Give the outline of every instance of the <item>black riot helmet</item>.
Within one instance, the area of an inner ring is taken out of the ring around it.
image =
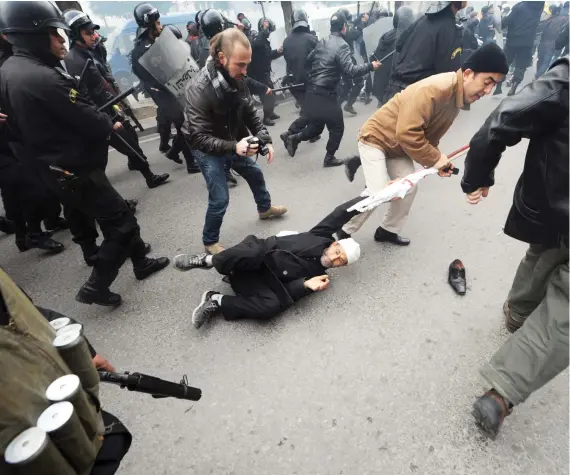
[[[462,1],[438,1],[436,2],[431,2],[425,14],[428,15],[432,15],[437,14],[442,11],[450,8],[453,3],[459,11],[462,7]]]
[[[269,30],[268,28],[269,33],[270,33],[274,32],[276,28],[274,23],[271,19],[266,17],[263,17],[259,19],[258,24],[258,28],[259,32],[263,31],[264,29],[264,22],[268,20],[269,26]]]
[[[160,14],[156,8],[152,4],[148,3],[142,3],[135,6],[133,14],[138,27],[136,35],[138,38],[148,31],[152,27],[154,26],[155,21],[160,18]]]
[[[334,14],[333,15],[330,20],[330,31],[333,33],[340,33],[344,26],[346,25],[347,21],[345,16],[339,11]]]
[[[172,24],[168,24],[163,26],[164,28],[168,28],[176,37],[178,40],[182,39],[182,34],[179,28],[176,26]]]
[[[53,2],[43,1],[5,1],[0,3],[0,32],[5,35],[7,40],[11,45],[16,46],[30,52],[50,64],[54,61],[60,61],[51,52],[51,42],[49,34],[49,28],[59,28],[69,32],[69,28],[59,8]]]
[[[352,20],[352,16],[351,14],[347,8],[341,8],[336,12],[342,14],[347,22]]]
[[[305,10],[299,9],[293,11],[291,22],[292,26],[293,31],[294,30],[299,27],[309,27],[308,20],[308,15]]]
[[[203,32],[207,39],[212,39],[216,35],[224,30],[226,22],[222,14],[218,10],[212,9],[207,9],[202,15],[200,19],[200,25]]]
[[[69,26],[70,30],[69,38],[71,47],[76,40],[85,43],[80,33],[81,29],[93,28],[93,29],[97,30],[101,29],[99,25],[93,23],[89,16],[85,13],[81,11],[77,10],[67,10],[63,15],[65,20]]]

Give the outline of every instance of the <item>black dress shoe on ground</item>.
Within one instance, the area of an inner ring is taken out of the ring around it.
[[[187,165],[187,173],[190,174],[197,174],[201,173],[201,169],[199,167],[196,163],[194,163],[190,165]]]
[[[143,280],[155,273],[163,269],[169,265],[170,261],[167,257],[162,257],[160,258],[146,258],[144,264],[139,267],[133,269],[135,276],[137,280]]]
[[[280,119],[280,116],[273,112],[269,117],[269,119],[273,120],[277,120]]]
[[[453,289],[458,295],[466,295],[466,272],[465,268],[463,264],[460,259],[456,259],[450,264],[449,268],[448,281],[450,285]]]
[[[150,177],[146,179],[146,181],[148,188],[152,189],[157,187],[165,183],[168,179],[170,175],[168,173],[164,173],[166,174],[156,175],[154,174]]]
[[[193,310],[192,316],[192,323],[194,327],[198,329],[205,323],[213,316],[220,311],[220,307],[216,301],[212,300],[212,296],[219,294],[218,292],[214,291],[208,291],[203,294],[200,304]]]
[[[321,135],[318,135],[314,137],[310,139],[309,138],[309,143],[314,143],[320,140],[321,139]]]
[[[174,257],[173,262],[173,267],[177,270],[182,271],[186,271],[198,268],[206,270],[210,269],[212,266],[207,264],[207,258],[208,254],[204,253],[196,255],[181,254]]]
[[[67,222],[64,218],[59,217],[55,219],[48,219],[44,220],[44,226],[47,233],[52,233],[70,228]]]
[[[229,188],[234,188],[236,187],[238,183],[236,178],[232,175],[231,171],[227,170],[229,171],[226,171],[226,181]]]
[[[275,124],[276,123],[272,120],[268,118],[264,118],[263,121],[263,125],[270,126],[274,126]]]
[[[493,389],[487,392],[474,403],[472,414],[477,425],[485,435],[494,440],[499,432],[505,417],[512,413],[512,406],[499,394]]]
[[[51,238],[49,233],[45,233],[38,235],[32,236],[28,236],[22,241],[17,239],[16,243],[20,251],[24,252],[25,251],[35,248],[43,250],[50,254],[58,254],[64,250],[64,245],[56,241]]]
[[[170,148],[166,153],[165,155],[167,159],[174,161],[175,163],[182,164],[183,162],[181,158],[180,160],[179,153],[175,152],[173,148]]]
[[[344,160],[342,160],[337,158],[333,155],[327,153],[324,160],[323,165],[323,167],[327,168],[328,167],[335,167],[344,165]]]
[[[108,289],[100,290],[94,288],[85,283],[81,288],[76,295],[75,300],[84,304],[93,304],[110,307],[117,307],[122,303],[122,299],[120,295],[112,292]]]
[[[344,106],[343,110],[348,113],[354,116],[357,115],[357,111],[354,109],[352,105],[348,105],[348,104]]]
[[[345,173],[349,182],[353,182],[356,173],[358,169],[361,165],[361,160],[359,155],[356,155],[349,157],[344,160],[345,169]]]
[[[13,222],[4,217],[0,217],[0,232],[2,232],[6,234],[13,234],[15,231],[15,226]]]
[[[378,227],[374,235],[375,241],[380,242],[386,242],[394,244],[400,246],[406,246],[410,244],[410,240],[402,237],[395,233],[390,232],[381,227]]]

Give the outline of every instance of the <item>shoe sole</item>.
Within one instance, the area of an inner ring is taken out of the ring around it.
[[[207,267],[197,266],[192,266],[186,269],[179,268],[177,265],[177,260],[178,258],[182,258],[182,256],[186,256],[186,254],[175,255],[172,261],[172,264],[175,269],[179,271],[184,272],[194,269],[210,270],[209,269],[211,268]]]
[[[475,420],[475,423],[482,433],[484,435],[492,440],[495,440],[498,433],[498,431],[493,430],[490,426],[492,423],[483,413],[482,409],[479,403],[477,401],[473,406],[472,414]]]
[[[93,304],[101,306],[108,307],[116,308],[120,306],[122,302],[122,300],[117,303],[112,304],[108,303],[102,303],[88,300],[83,298],[79,295],[75,295],[75,300],[83,304],[91,305]]]
[[[203,323],[198,326],[196,326],[196,316],[202,308],[206,303],[207,299],[207,296],[210,291],[207,291],[203,293],[200,303],[194,310],[192,313],[192,323],[194,327],[198,329],[199,328],[203,325]]]

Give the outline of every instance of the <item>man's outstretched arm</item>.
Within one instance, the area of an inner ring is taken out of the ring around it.
[[[338,206],[327,216],[309,231],[310,233],[320,237],[331,238],[333,234],[341,229],[343,225],[352,219],[356,215],[360,213],[357,211],[348,212],[347,209],[365,198],[359,196]]]

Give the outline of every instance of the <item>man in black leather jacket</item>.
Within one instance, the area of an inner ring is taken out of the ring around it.
[[[102,55],[95,56],[95,49],[98,45],[101,38],[98,33],[99,25],[94,24],[86,13],[76,10],[69,10],[63,15],[71,29],[70,38],[70,51],[64,60],[68,73],[76,78],[84,87],[83,91],[99,108],[118,95],[119,91],[115,89],[114,82],[109,66],[101,62]],[[120,153],[128,157],[128,166],[130,170],[137,170],[143,175],[149,188],[154,188],[166,182],[169,177],[169,174],[156,175],[151,172],[147,159],[139,145],[138,136],[134,128],[126,118],[122,119],[122,127],[115,132],[111,134],[110,145]],[[116,109],[104,111],[113,117],[116,113]],[[122,142],[121,137],[136,153],[131,150]],[[85,66],[88,60],[91,60],[90,64],[84,72]]]
[[[251,56],[251,47],[248,39],[239,29],[231,28],[215,35],[211,41],[211,60],[207,61],[205,67],[187,84],[184,132],[207,183],[209,194],[209,203],[202,238],[207,253],[215,255],[224,249],[219,243],[220,228],[229,202],[229,194],[224,170],[228,164],[246,180],[253,193],[260,219],[266,219],[283,215],[288,210],[283,206],[272,206],[270,195],[266,188],[263,173],[251,156],[259,152],[259,145],[247,142],[252,134],[263,140],[267,147],[268,164],[273,160],[273,150],[269,134],[258,116],[244,79]]]
[[[523,172],[514,191],[514,201],[504,228],[505,234],[530,245],[516,273],[512,287],[503,308],[505,315],[507,329],[514,334],[495,354],[481,372],[492,388],[474,404],[474,414],[476,421],[488,435],[495,437],[505,416],[511,413],[513,406],[522,403],[535,391],[547,383],[568,366],[568,340],[569,318],[568,272],[569,164],[569,105],[569,60],[566,56],[556,61],[546,74],[528,85],[515,97],[504,100],[488,119],[471,141],[469,154],[466,159],[462,187],[469,203],[476,204],[489,194],[489,189],[494,183],[494,171],[506,147],[515,145],[525,138],[530,139]]]
[[[299,134],[290,135],[287,139],[287,149],[290,155],[294,156],[299,143],[310,139],[322,133],[325,125],[329,131],[329,139],[327,143],[323,167],[333,167],[343,165],[343,160],[337,159],[334,155],[338,149],[344,132],[344,121],[342,109],[338,101],[337,92],[342,73],[349,77],[364,76],[367,72],[380,68],[380,62],[376,61],[357,66],[353,63],[349,47],[344,38],[347,28],[347,22],[345,17],[337,12],[331,18],[331,34],[328,39],[324,39],[319,42],[307,58],[311,68],[309,75],[309,82],[306,95],[306,108],[310,122]]]
[[[8,128],[15,133],[23,147],[22,155],[34,163],[43,180],[61,196],[69,226],[75,241],[81,245],[85,257],[94,267],[92,274],[75,297],[80,303],[119,306],[122,297],[108,289],[127,258],[131,259],[135,276],[139,281],[168,266],[167,258],[150,259],[145,256],[150,250],[141,238],[137,219],[110,183],[105,173],[108,157],[108,136],[120,126],[106,115],[97,111],[94,104],[80,95],[76,88],[76,81],[61,68],[61,61],[67,52],[57,28],[69,30],[60,11],[50,2],[7,2],[0,4],[0,28],[14,48],[14,55],[4,63],[0,77],[0,102],[8,117]],[[96,244],[97,232],[92,224],[93,220],[97,221],[105,238],[99,248]],[[69,173],[55,172],[50,166],[60,167]]]

